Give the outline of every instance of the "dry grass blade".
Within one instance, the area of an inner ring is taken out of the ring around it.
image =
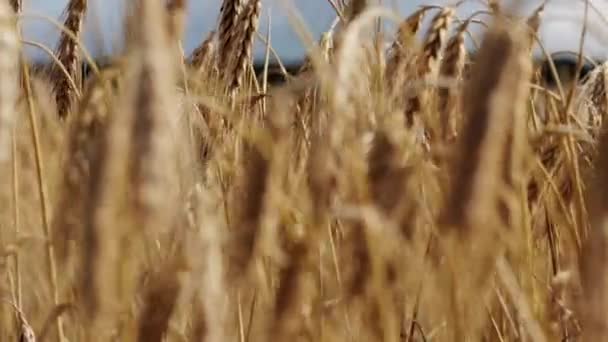
[[[59,60],[68,72],[70,77],[75,80],[78,86],[81,76],[79,42],[64,32],[62,32],[56,52]],[[73,89],[66,75],[55,65],[53,73],[54,88],[58,109],[59,117],[63,119],[67,117],[72,108],[74,101],[74,97],[78,90]],[[70,0],[66,9],[67,16],[64,25],[77,38],[79,38],[87,9],[88,0]]]

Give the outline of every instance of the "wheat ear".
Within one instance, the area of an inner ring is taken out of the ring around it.
[[[69,76],[78,83],[81,77],[79,42],[66,33],[62,32],[56,52],[59,60],[68,72]],[[58,114],[61,119],[65,118],[69,114],[75,99],[75,95],[79,89],[73,89],[66,75],[55,65],[53,74],[55,98],[56,98]],[[64,25],[66,29],[73,33],[76,38],[80,38],[81,29],[87,9],[88,0],[71,0],[66,9],[67,16]]]
[[[424,79],[430,76],[432,78],[436,72],[437,66],[439,62],[441,52],[445,43],[446,34],[454,14],[454,9],[445,7],[435,16],[425,38],[422,55],[418,57],[417,68],[417,78]],[[414,115],[420,111],[427,98],[428,92],[426,87],[420,91],[409,99],[406,105],[405,112],[406,124],[411,127],[414,122]]]

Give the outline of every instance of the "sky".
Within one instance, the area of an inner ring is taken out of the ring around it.
[[[300,59],[306,53],[303,45],[292,27],[291,22],[285,11],[285,3],[290,3],[297,8],[309,31],[316,37],[329,28],[335,15],[327,0],[262,0],[263,11],[260,21],[260,32],[265,36],[269,18],[271,22],[271,39],[273,47],[286,62]],[[541,31],[544,44],[550,52],[565,50],[577,51],[580,40],[584,11],[584,0],[551,0],[547,6]],[[120,43],[122,20],[124,5],[128,0],[89,0],[89,12],[85,24],[85,46],[96,56],[109,55]],[[48,21],[39,17],[40,14],[55,19],[60,19],[68,0],[24,0],[24,15],[23,27],[25,39],[42,43],[52,48],[56,45],[58,32]],[[216,25],[221,0],[189,0],[187,25],[184,40],[184,47],[187,53],[194,49]],[[588,35],[585,40],[584,53],[602,60],[608,58],[608,21],[605,17],[594,12],[594,8],[608,15],[608,0],[589,0],[592,5],[588,17]],[[413,12],[419,5],[455,3],[447,0],[374,0],[382,2],[383,6],[395,9],[403,16]],[[458,16],[463,18],[481,8],[480,0],[469,0],[458,7]],[[543,0],[523,0],[523,12],[530,13]],[[27,50],[34,59],[42,58],[45,54],[33,47]],[[260,59],[265,52],[262,44],[258,41],[255,56]]]

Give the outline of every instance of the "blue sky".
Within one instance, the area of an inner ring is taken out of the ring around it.
[[[290,1],[298,8],[310,31],[317,36],[329,27],[334,18],[334,14],[327,0],[263,0],[263,12],[260,24],[260,30],[265,33],[269,14],[273,17],[271,30],[273,46],[284,60],[298,59],[303,55],[304,49],[297,36],[291,27],[282,5],[283,1]],[[88,48],[94,55],[103,55],[112,51],[112,47],[120,44],[123,9],[127,0],[89,0],[89,12],[85,27],[85,41]],[[553,51],[566,49],[577,50],[584,8],[581,0],[552,0],[548,6],[541,32],[548,49]],[[191,51],[216,25],[220,4],[220,0],[189,0],[188,19],[184,43],[186,52]],[[599,15],[592,13],[590,17],[590,37],[586,39],[585,49],[588,54],[603,58],[608,57],[606,49],[608,37],[607,24]],[[56,46],[57,30],[43,20],[25,17],[23,24],[26,39],[38,41],[50,47]],[[24,0],[25,14],[30,13],[44,14],[53,18],[60,18],[68,0]],[[454,1],[430,0],[382,0],[385,6],[398,9],[403,15],[410,13],[419,5],[431,3],[450,3]],[[458,15],[464,16],[480,8],[479,0],[470,0],[459,8]],[[607,0],[590,1],[604,13],[608,13]],[[526,12],[532,9],[542,0],[524,0]],[[256,52],[257,58],[263,54],[263,47],[259,43]],[[30,50],[35,59],[43,55],[38,52]]]

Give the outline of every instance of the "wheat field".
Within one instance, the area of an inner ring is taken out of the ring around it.
[[[108,67],[98,67],[80,42],[88,0],[71,0],[59,25],[62,33],[56,47],[45,47],[21,38],[21,0],[0,1],[0,341],[230,341],[241,342],[266,341],[599,341],[608,340],[608,135],[603,133],[608,66],[600,65],[584,78],[561,83],[556,66],[548,61],[556,82],[548,85],[531,52],[542,45],[536,38],[544,6],[522,18],[490,1],[482,17],[458,18],[455,7],[426,6],[404,18],[370,0],[328,1],[337,13],[337,24],[314,42],[294,11],[289,16],[309,51],[302,68],[279,85],[268,83],[268,63],[273,58],[272,37],[258,34],[261,0],[224,0],[216,29],[189,55],[184,55],[181,43],[186,1],[133,0],[124,21],[125,46]],[[22,49],[34,45],[52,55],[49,68],[32,68]],[[266,42],[266,66],[261,74],[253,73],[252,46],[257,39]],[[473,24],[487,27],[474,53],[466,47]],[[382,29],[384,20],[398,24],[394,34]],[[83,75],[82,64],[89,64],[91,75]]]

